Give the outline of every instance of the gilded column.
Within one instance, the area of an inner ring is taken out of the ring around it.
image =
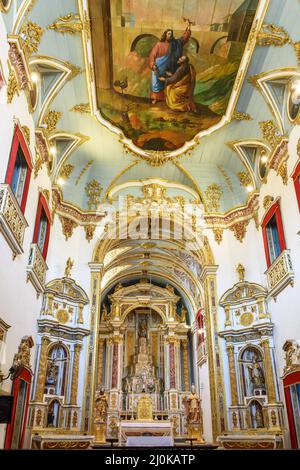
[[[97,353],[98,349],[100,312],[101,298],[101,282],[103,271],[103,263],[93,262],[89,264],[91,272],[91,284],[90,321],[90,328],[91,332],[89,338],[86,361],[87,365],[86,369],[85,388],[85,394],[82,413],[84,426],[83,430],[86,432],[93,432],[94,422],[94,403],[97,381],[97,370],[98,360]]]
[[[183,350],[183,360],[184,378],[184,390],[187,391],[189,390],[189,376],[188,357],[188,341],[189,340],[186,339],[182,340]]]
[[[174,340],[173,338],[169,340],[169,360],[170,380],[170,389],[174,389],[176,388],[176,384],[175,359],[175,347]]]
[[[216,440],[217,436],[223,433],[227,427],[227,413],[223,374],[222,358],[218,334],[219,329],[218,320],[218,307],[216,280],[216,274],[217,267],[213,265],[207,265],[203,270],[201,278],[204,287],[204,291],[206,316],[206,330],[207,334],[206,339],[208,359],[210,388],[211,411],[213,439]]]
[[[82,347],[81,344],[75,344],[74,349],[74,356],[73,365],[72,378],[71,387],[70,404],[73,405],[77,406],[77,400],[78,384],[79,366],[80,352]]]
[[[275,403],[276,401],[276,393],[274,379],[273,369],[270,351],[269,339],[265,339],[261,341],[261,342],[264,352],[264,359],[265,371],[268,399],[269,403]]]
[[[122,362],[122,355],[123,339],[122,335],[118,335],[114,337],[113,336],[112,355],[112,361],[111,384],[111,388],[115,389],[119,389],[120,387],[121,378]]]
[[[98,386],[102,385],[103,364],[103,357],[105,338],[100,337],[99,340],[98,359],[98,365],[97,384]]]
[[[38,376],[36,389],[35,400],[39,402],[42,402],[43,398],[45,382],[47,366],[48,349],[50,341],[51,340],[47,337],[42,337],[41,342],[40,359],[39,361]]]
[[[231,392],[232,406],[238,405],[238,392],[237,388],[236,371],[234,353],[234,349],[233,345],[228,345],[226,349],[227,349],[229,365],[230,381]]]

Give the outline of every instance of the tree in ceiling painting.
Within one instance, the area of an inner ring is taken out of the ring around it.
[[[201,131],[206,130],[218,123],[226,111],[236,77],[258,5],[259,0],[171,0],[124,0],[90,0],[93,40],[93,48],[98,106],[102,116],[119,129],[138,147],[143,150],[172,151],[181,148],[186,142],[191,140]]]

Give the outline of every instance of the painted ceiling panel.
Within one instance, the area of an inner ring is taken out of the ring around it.
[[[85,47],[93,47],[87,35],[75,30],[73,34],[47,28],[61,18],[70,14],[78,16],[73,21],[78,21],[82,4],[85,9],[88,2],[79,0],[53,0],[45,5],[44,1],[36,0],[29,14],[25,16],[23,24],[30,20],[44,29],[37,53],[32,55],[30,61],[36,56],[47,56],[51,59],[57,58],[80,69],[81,73],[66,81],[63,87],[50,102],[48,109],[62,113],[52,132],[63,131],[70,134],[80,134],[87,139],[72,151],[60,165],[69,165],[73,168],[62,188],[64,199],[84,210],[89,209],[85,186],[92,180],[96,180],[102,187],[101,197],[105,197],[106,191],[116,185],[136,181],[159,178],[171,182],[177,182],[204,194],[208,187],[214,183],[218,185],[222,193],[219,212],[224,212],[247,203],[249,195],[240,182],[238,173],[250,171],[246,164],[230,144],[237,141],[252,139],[265,142],[261,128],[261,122],[275,119],[263,95],[253,84],[251,78],[276,69],[297,68],[297,56],[293,44],[289,43],[281,47],[256,45],[235,107],[238,112],[248,114],[252,120],[240,120],[233,119],[221,128],[200,139],[198,143],[194,142],[190,151],[181,153],[180,158],[170,157],[170,152],[166,149],[161,158],[167,163],[152,166],[141,151],[127,151],[131,144],[127,141],[125,148],[121,141],[123,137],[108,129],[108,125],[90,114],[96,113],[96,91],[93,86],[91,71],[97,69],[97,60],[92,63],[96,55],[99,59],[99,51],[90,49],[89,59],[85,54]],[[186,16],[196,22],[192,35],[199,37],[200,45],[198,60],[207,59],[206,45],[200,41],[203,32],[214,37],[214,28],[224,28],[222,11],[228,7],[228,2],[220,0],[214,18],[212,1],[201,2],[176,0],[171,11],[168,2],[157,1],[157,9],[154,2],[112,2],[114,26],[123,34],[131,35],[135,39],[135,29],[140,19],[144,17],[141,32],[152,27],[156,37],[162,33],[167,23],[174,28],[176,38],[186,27],[176,15],[177,10],[183,9]],[[284,28],[293,42],[300,40],[299,24],[300,18],[300,4],[295,1],[270,0],[265,18],[258,18],[266,24],[273,24]],[[125,96],[131,85],[121,73],[114,82],[110,91],[112,97],[117,99],[122,111],[121,124],[126,127],[129,119],[131,127],[141,125],[133,116],[131,108],[123,107],[130,102]],[[55,73],[50,72],[41,79],[42,93],[46,95],[55,83]],[[13,31],[13,7],[4,17],[8,30]],[[152,25],[146,5],[158,13],[159,21]],[[273,90],[280,107],[284,99],[282,86]],[[247,7],[249,2],[235,0],[231,3],[234,15],[239,6]],[[170,125],[173,130],[182,118],[176,113]],[[151,110],[150,99],[143,97],[140,105]],[[209,61],[221,61],[216,49],[209,57]],[[61,141],[57,146],[58,159],[63,154]],[[59,172],[53,171],[53,184],[57,184]],[[148,115],[147,125],[151,131],[152,120]],[[34,116],[37,123],[40,110],[39,106]],[[169,110],[160,119],[169,120]],[[223,53],[231,44],[223,42]],[[114,58],[123,51],[113,50]],[[257,178],[255,187],[259,188],[261,181]],[[92,33],[96,23],[92,17]],[[189,51],[191,62],[195,52]],[[183,171],[177,167],[176,163],[183,166]],[[187,119],[195,118],[192,113]],[[212,72],[211,79],[217,79]],[[253,160],[250,166],[256,168]],[[129,167],[136,160],[136,165]],[[185,126],[191,125],[187,120]],[[154,151],[153,158],[158,157]]]

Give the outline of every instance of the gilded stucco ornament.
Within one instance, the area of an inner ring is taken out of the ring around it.
[[[75,105],[70,111],[82,114],[91,114],[91,108],[89,103],[80,103],[82,104]]]
[[[269,120],[265,121],[259,122],[259,125],[261,129],[263,134],[263,138],[268,142],[273,149],[274,149],[281,143],[283,136],[278,128],[272,120]]]
[[[100,203],[101,195],[103,189],[101,185],[97,180],[94,179],[92,180],[86,184],[85,188],[85,192],[88,198],[88,209],[91,210],[96,210],[98,207]]]
[[[95,232],[96,226],[96,225],[85,225],[84,228],[86,236],[86,239],[89,243],[93,238]]]
[[[29,20],[21,29],[20,33],[23,43],[23,49],[28,56],[32,55],[32,54],[37,52],[39,47],[44,30],[40,26],[33,22]]]
[[[13,361],[13,367],[16,369],[22,368],[24,367],[28,369],[31,369],[30,360],[30,349],[34,346],[34,342],[31,336],[24,336],[22,339],[18,348],[18,352],[15,355]]]
[[[232,116],[232,119],[234,119],[238,121],[244,121],[242,120],[250,121],[254,119],[247,113],[235,111]]]
[[[206,202],[208,210],[214,212],[218,212],[220,207],[220,200],[223,193],[220,187],[220,186],[215,183],[213,183],[206,189],[205,194],[206,198]]]
[[[290,38],[288,33],[283,27],[277,26],[273,24],[263,24],[263,25],[257,37],[257,46],[274,46],[279,47],[284,45],[290,42]]]
[[[50,133],[55,130],[58,122],[62,116],[62,112],[51,110],[49,110],[45,116],[43,121],[46,125],[46,129],[47,133]]]
[[[237,175],[239,179],[240,183],[240,184],[242,187],[246,187],[252,184],[252,180],[249,174],[245,172],[239,172]]]
[[[242,221],[238,222],[230,227],[230,231],[231,230],[234,232],[235,238],[241,242],[242,243],[246,234],[246,230],[249,223],[249,220],[245,220],[247,221]]]
[[[213,228],[214,237],[216,242],[219,244],[222,242],[223,234],[223,229],[219,228]]]
[[[19,88],[17,79],[13,70],[10,70],[9,76],[8,76],[7,95],[7,100],[8,104],[11,104],[13,100],[14,96],[19,94]]]
[[[78,225],[76,222],[71,219],[67,218],[68,217],[59,216],[60,221],[61,221],[63,233],[65,237],[66,241],[67,240],[72,236],[74,230]]]
[[[60,177],[66,180],[68,180],[70,177],[74,169],[74,165],[70,164],[65,164],[61,169],[59,175],[60,173]]]
[[[53,23],[48,26],[48,29],[61,33],[75,34],[80,33],[83,31],[83,25],[80,18],[80,15],[76,13],[71,13],[64,16],[62,16],[56,19]]]

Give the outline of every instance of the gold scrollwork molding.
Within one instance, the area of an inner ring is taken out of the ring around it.
[[[223,229],[219,228],[213,228],[214,237],[216,242],[219,244],[222,242],[223,236]]]
[[[273,24],[263,24],[261,29],[258,34],[257,39],[257,46],[270,46],[281,47],[290,42],[290,38],[288,33],[283,27],[277,26]]]
[[[20,36],[22,37],[23,49],[28,57],[34,53],[36,53],[38,50],[44,30],[37,24],[29,20],[26,24],[23,25],[20,32]]]
[[[232,119],[234,119],[238,121],[244,121],[242,120],[250,121],[254,119],[247,113],[235,111],[232,115]]]
[[[283,27],[272,24],[263,24],[263,25],[257,37],[257,46],[270,46],[281,47],[289,44],[293,46],[297,59],[298,63],[300,63],[300,42],[295,41],[291,38],[289,34]]]
[[[78,225],[75,221],[69,218],[61,216],[59,216],[60,222],[61,220],[63,234],[64,234],[66,241],[73,235],[73,232],[74,230]]]
[[[7,95],[7,100],[8,104],[11,104],[15,95],[19,95],[19,88],[17,79],[15,74],[13,70],[10,70],[9,76],[8,76]]]
[[[223,193],[220,187],[220,186],[215,183],[212,183],[206,190],[205,192],[207,209],[210,211],[214,212],[218,212],[220,207],[220,200]]]
[[[51,110],[49,110],[45,116],[43,121],[46,125],[46,132],[49,134],[56,129],[58,122],[62,116],[62,112]]]
[[[91,108],[89,103],[82,103],[77,105],[76,105],[69,111],[74,112],[76,112],[82,114],[91,114]]]
[[[241,221],[236,223],[230,227],[230,231],[231,229],[234,233],[236,239],[242,243],[244,239],[246,234],[246,230],[249,223],[249,220],[244,220],[246,221]]]
[[[263,200],[263,206],[265,210],[268,210],[270,208],[274,201],[274,197],[269,195],[266,195]]]

